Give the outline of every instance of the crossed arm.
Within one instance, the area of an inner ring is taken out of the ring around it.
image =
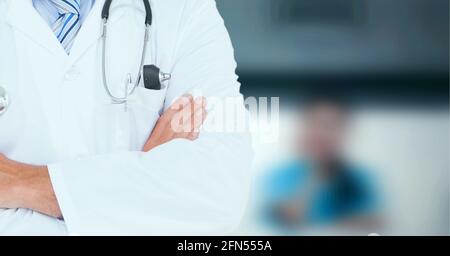
[[[0,153],[0,208],[11,209],[15,209],[22,208],[29,209],[57,218],[62,217],[62,213],[58,204],[50,178],[47,166],[37,166],[19,162],[9,159]],[[199,128],[203,123],[206,117],[206,102],[204,98],[199,98],[195,99],[189,95],[180,98],[163,114],[157,123],[145,145],[142,151],[147,152],[158,146],[175,139],[181,139],[196,140],[199,135]]]

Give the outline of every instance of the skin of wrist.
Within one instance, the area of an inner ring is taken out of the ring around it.
[[[31,209],[53,217],[61,217],[61,213],[53,190],[48,171],[47,166],[38,166],[20,163],[12,160],[7,159],[2,161],[2,165],[1,168],[10,174],[11,182],[7,192],[11,202],[9,204],[10,208],[22,208]]]
[[[39,191],[36,190],[35,182],[37,177],[42,175],[42,172],[46,171],[46,168],[42,166],[36,166],[20,164],[15,165],[17,176],[16,182],[12,186],[12,196],[17,203],[19,208],[31,208],[28,206],[33,205],[39,195]]]
[[[29,174],[22,179],[21,185],[19,185],[21,197],[19,201],[23,204],[23,208],[33,209],[34,210],[53,217],[62,217],[61,213],[51,182],[47,166],[30,166],[25,173]]]

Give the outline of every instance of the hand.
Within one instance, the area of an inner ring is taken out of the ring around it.
[[[23,208],[29,209],[54,217],[60,217],[62,216],[50,179],[47,167],[43,166],[35,166],[17,162],[9,159],[0,153],[0,208],[12,209]]]
[[[204,122],[207,116],[206,107],[206,102],[205,98],[201,97],[195,99],[195,101],[191,95],[186,95],[177,100],[159,119],[153,131],[145,145],[142,151],[147,152],[158,146],[175,139],[185,139],[193,141],[197,139],[199,135],[199,129]]]
[[[290,200],[282,202],[274,207],[274,212],[275,216],[280,223],[280,224],[289,226],[293,227],[298,226],[304,223],[306,219],[306,209],[304,205],[300,202],[294,201],[295,200],[289,201]]]

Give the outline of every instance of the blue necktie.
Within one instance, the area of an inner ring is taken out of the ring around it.
[[[81,27],[80,16],[80,0],[51,0],[51,1],[57,9],[59,14],[58,18],[53,25],[52,28],[55,34],[62,45],[68,54],[69,54],[74,41],[77,34]]]

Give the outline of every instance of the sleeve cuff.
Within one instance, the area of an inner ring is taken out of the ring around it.
[[[72,199],[67,191],[62,168],[59,164],[51,164],[47,166],[50,178],[53,188],[55,194],[66,225],[67,230],[69,235],[77,235],[76,227],[80,227],[81,221],[80,223],[80,218],[77,214]]]

